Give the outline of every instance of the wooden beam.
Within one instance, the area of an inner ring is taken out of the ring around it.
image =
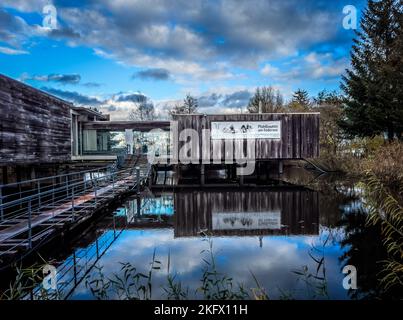
[[[89,122],[83,122],[82,128],[85,130],[102,130],[119,131],[123,131],[126,129],[130,129],[142,132],[147,132],[153,129],[161,129],[165,131],[169,131],[170,127],[170,121],[91,121]]]

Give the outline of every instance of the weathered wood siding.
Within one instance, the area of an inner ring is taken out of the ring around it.
[[[291,159],[314,158],[319,156],[319,113],[271,113],[269,114],[244,114],[200,115],[175,115],[174,120],[178,120],[178,131],[185,129],[193,129],[197,131],[201,137],[202,129],[211,129],[211,123],[221,121],[281,121],[281,139],[256,139],[255,152],[257,160],[276,159]],[[221,142],[221,152],[222,160],[224,160],[225,148],[224,140],[211,140],[211,144],[210,149],[212,158],[213,152],[213,144]],[[245,151],[247,146],[246,141],[234,140],[232,145],[235,151],[235,143],[242,143]],[[184,142],[179,142],[180,149]],[[200,149],[201,147],[201,138],[200,139]]]
[[[282,234],[318,234],[319,216],[319,206],[318,193],[310,190],[282,190],[275,191],[207,191],[203,192],[183,191],[174,194],[175,208],[175,214],[174,218],[175,232],[175,237],[193,236],[197,235],[202,230],[207,230],[215,235],[237,235]],[[270,211],[281,211],[281,224],[283,227],[279,230],[266,229],[248,230],[213,230],[212,225],[212,215],[215,213],[225,213],[244,212],[247,218],[247,212],[268,212]]]
[[[52,96],[19,82],[4,76],[0,74],[0,164],[11,165],[17,164],[48,163],[63,162],[71,159],[71,129],[70,104]]]

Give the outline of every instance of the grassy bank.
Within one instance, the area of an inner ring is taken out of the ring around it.
[[[326,147],[321,153],[320,158],[316,160],[317,165],[330,172],[337,172],[358,182],[364,189],[363,201],[368,212],[366,226],[370,228],[376,225],[380,230],[380,237],[387,255],[385,260],[376,262],[382,265],[381,272],[376,276],[380,286],[386,291],[398,287],[403,288],[403,142],[399,141],[387,142],[381,137],[356,139],[332,149],[332,153]]]
[[[340,144],[337,148],[329,148],[325,146],[321,147],[320,157],[311,161],[325,171],[338,173],[360,180],[364,180],[370,176],[375,176],[385,186],[393,190],[398,190],[403,184],[403,141],[386,142],[382,137],[376,137],[372,138],[357,139]]]

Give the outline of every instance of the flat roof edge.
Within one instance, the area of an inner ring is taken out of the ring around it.
[[[228,113],[204,114],[199,113],[185,114],[174,114],[174,116],[224,116],[229,115],[227,116],[238,115],[290,115],[294,114],[298,115],[303,114],[320,114],[320,112],[280,112],[278,113]]]
[[[75,105],[71,102],[58,97],[49,93],[45,91],[32,86],[23,82],[10,77],[0,73],[0,77],[2,77],[6,79],[8,81],[16,82],[21,85],[28,88],[28,89],[37,91],[51,98],[59,101],[72,107]]]

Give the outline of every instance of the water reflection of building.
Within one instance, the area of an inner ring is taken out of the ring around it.
[[[172,194],[163,194],[155,197],[133,198],[125,202],[124,206],[116,210],[114,218],[116,227],[119,228],[136,228],[140,227],[144,228],[167,227],[172,227],[172,217],[174,213],[173,196]]]
[[[174,194],[175,209],[174,224],[176,237],[195,236],[202,232],[215,235],[234,235],[238,236],[247,235],[305,234],[318,234],[319,215],[318,192],[304,189],[280,189],[282,190],[264,191],[255,190],[241,191],[234,190],[216,191],[183,191]]]

